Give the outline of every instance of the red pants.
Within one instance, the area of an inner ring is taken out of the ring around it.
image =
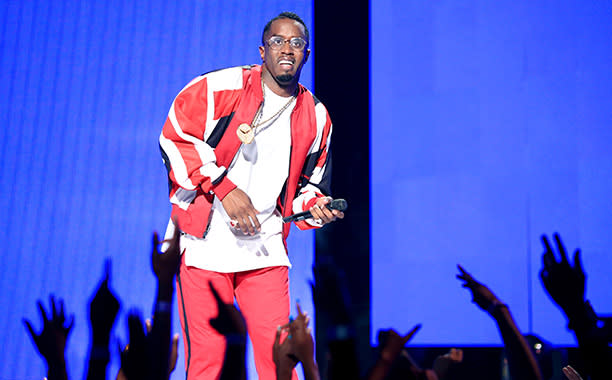
[[[180,320],[182,325],[185,350],[186,380],[207,379],[218,379],[223,365],[226,343],[224,337],[218,333],[209,324],[210,319],[216,317],[218,312],[216,302],[209,289],[208,282],[211,281],[224,301],[232,304],[234,296],[246,321],[248,333],[253,346],[256,369],[260,380],[276,379],[273,357],[273,345],[277,326],[288,323],[290,308],[288,273],[288,268],[283,266],[233,273],[219,273],[186,266],[183,259],[177,279],[177,290]],[[295,369],[292,379],[297,380],[297,375]]]

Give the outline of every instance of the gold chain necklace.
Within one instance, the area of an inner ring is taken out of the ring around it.
[[[265,91],[264,87],[263,78],[262,78],[261,82],[263,97],[264,99],[257,112],[254,118],[252,125],[245,123],[240,124],[237,130],[237,135],[239,139],[242,143],[249,144],[254,140],[255,134],[255,129],[265,124],[279,116],[282,112],[288,108],[295,98],[295,95],[292,95],[286,104],[281,108],[273,115],[269,118],[261,122],[258,121],[262,116],[263,112],[263,108],[265,101]]]

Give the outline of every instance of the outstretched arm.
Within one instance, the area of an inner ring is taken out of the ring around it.
[[[180,226],[176,225],[174,231],[172,238],[168,241],[168,247],[162,254],[159,249],[160,243],[156,232],[153,236],[153,245],[151,258],[151,262],[154,274],[157,280],[157,290],[156,301],[154,309],[154,316],[149,338],[149,343],[153,349],[151,358],[154,369],[155,376],[160,379],[167,379],[170,373],[169,364],[171,352],[171,332],[172,306],[174,291],[174,279],[179,267],[181,258],[180,237]]]
[[[516,324],[507,305],[502,302],[490,289],[483,284],[477,281],[462,267],[458,265],[459,273],[456,277],[463,282],[462,286],[470,290],[473,297],[473,302],[490,315],[495,320],[501,335],[508,354],[508,360],[510,372],[513,379],[534,380],[541,380],[542,378],[536,360],[527,343]]]
[[[581,354],[585,362],[587,373],[593,380],[606,379],[610,377],[609,363],[611,358],[607,341],[597,326],[597,317],[589,301],[585,301],[586,275],[582,267],[580,250],[578,249],[574,252],[573,265],[569,261],[567,253],[559,234],[553,235],[560,258],[558,261],[555,253],[547,237],[542,235],[542,240],[545,250],[543,254],[543,267],[540,276],[545,289],[551,298],[563,311],[569,322],[568,327],[573,330],[577,338]]]
[[[89,355],[88,365],[87,380],[102,380],[106,379],[106,371],[110,356],[109,347],[111,332],[120,307],[120,303],[109,287],[111,272],[111,260],[106,260],[105,266],[104,276],[100,285],[90,303],[90,318],[92,338]]]

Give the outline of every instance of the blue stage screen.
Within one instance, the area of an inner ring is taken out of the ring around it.
[[[598,313],[611,313],[612,223],[612,70],[612,8],[609,3],[597,1],[530,2],[526,1],[412,1],[384,0],[371,3],[371,84],[372,342],[378,329],[392,327],[406,333],[416,322],[424,324],[412,343],[432,345],[486,345],[502,343],[493,320],[471,302],[471,297],[455,277],[459,262],[507,303],[523,333],[533,333],[556,344],[575,344],[563,317],[544,292],[538,275],[543,250],[539,235],[560,231],[569,251],[581,246],[584,266],[588,274],[587,295]]]
[[[75,325],[68,342],[67,357],[71,378],[82,378],[89,345],[88,303],[102,276],[105,257],[112,258],[112,287],[123,302],[112,340],[112,365],[107,373],[114,378],[120,361],[115,349],[119,340],[126,344],[126,312],[135,307],[146,317],[150,316],[155,294],[155,285],[150,263],[151,237],[155,229],[163,234],[171,211],[167,195],[167,179],[157,140],[173,98],[192,78],[214,69],[261,62],[258,49],[264,24],[282,11],[295,11],[313,28],[312,1],[140,1],[6,1],[0,2],[0,120],[1,163],[0,170],[0,229],[6,252],[0,257],[1,320],[3,350],[0,354],[0,373],[6,379],[41,379],[46,370],[20,319],[29,318],[37,330],[42,326],[35,301],[41,299],[48,310],[48,293],[64,298],[67,312],[75,314]],[[293,299],[300,298],[303,307],[313,314],[309,286],[314,245],[313,232],[293,231],[288,244],[294,267],[290,273]],[[181,337],[178,366],[172,378],[184,378],[184,351]],[[312,64],[306,63],[301,82],[312,89]],[[181,331],[175,310],[174,332]]]

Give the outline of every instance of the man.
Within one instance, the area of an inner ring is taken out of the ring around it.
[[[262,65],[229,68],[209,73],[194,79],[178,95],[172,105],[160,138],[160,148],[169,173],[172,220],[176,220],[182,231],[181,246],[184,251],[178,282],[179,312],[183,329],[188,379],[215,379],[222,365],[226,340],[212,329],[208,321],[218,313],[208,285],[211,281],[225,302],[231,302],[235,298],[244,316],[253,346],[259,379],[275,379],[272,349],[277,326],[285,324],[289,317],[288,270],[290,263],[286,253],[286,240],[291,224],[283,224],[281,217],[308,210],[314,218],[295,223],[302,229],[317,228],[343,217],[343,212],[327,209],[331,165],[329,151],[332,124],[325,108],[307,89],[298,83],[302,67],[309,57],[308,31],[303,21],[294,13],[284,12],[266,24],[259,49]],[[167,234],[175,227],[170,222]]]

